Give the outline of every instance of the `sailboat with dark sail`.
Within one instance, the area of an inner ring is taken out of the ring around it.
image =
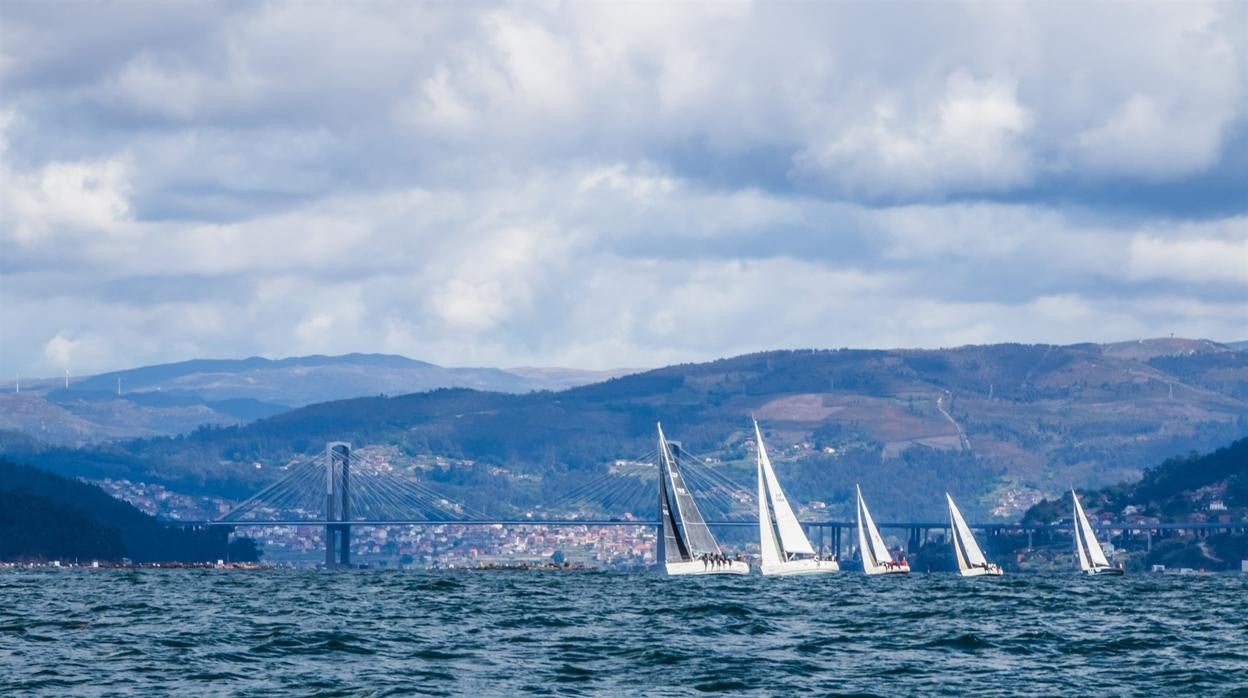
[[[1072,493],[1074,520],[1074,540],[1078,562],[1082,572],[1089,575],[1103,575],[1116,576],[1123,575],[1123,570],[1110,564],[1096,537],[1095,533],[1073,489]]]
[[[795,515],[780,485],[767,452],[758,423],[754,421],[757,449],[757,473],[761,562],[760,569],[763,575],[772,576],[811,574],[835,572],[840,570],[837,560],[822,559],[816,554]]]
[[[672,445],[667,441],[660,423],[658,427],[659,449],[659,511],[662,533],[659,543],[659,557],[668,575],[735,574],[749,574],[749,566],[746,562],[727,558],[711,533],[684,480]]]
[[[950,495],[946,493],[950,516],[951,541],[960,573],[963,577],[1000,576],[1004,573],[999,565],[988,562],[965,520]]]

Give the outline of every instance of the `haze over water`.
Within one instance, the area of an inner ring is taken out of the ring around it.
[[[705,690],[777,696],[804,691],[885,695],[953,694],[962,695],[1248,695],[1248,576],[1179,577],[1151,575],[1088,579],[1073,574],[969,580],[938,574],[876,580],[849,573],[820,578],[670,578],[653,574],[501,572],[400,572],[46,570],[0,572],[0,685],[19,695],[111,694],[436,694],[693,695]]]

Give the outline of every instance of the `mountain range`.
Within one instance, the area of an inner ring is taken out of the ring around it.
[[[651,370],[555,392],[505,393],[456,388],[390,397],[379,395],[307,405],[244,425],[198,431],[175,438],[152,438],[79,449],[56,448],[15,437],[0,441],[0,450],[69,475],[155,481],[180,491],[242,497],[281,476],[284,465],[335,440],[386,447],[395,467],[408,467],[440,491],[481,511],[522,513],[608,471],[615,460],[639,457],[653,448],[655,422],[739,482],[751,482],[751,414],[762,423],[790,498],[829,517],[849,517],[855,481],[874,494],[872,505],[880,517],[942,517],[941,491],[953,492],[970,516],[1013,518],[1038,500],[1071,486],[1100,486],[1138,479],[1145,467],[1177,454],[1212,450],[1248,433],[1248,353],[1209,341],[1168,338],[1115,344],[1041,345],[1004,344],[931,350],[822,350],[776,351]]]
[[[537,390],[559,390],[632,372],[628,370],[592,371],[562,368],[449,368],[400,356],[358,353],[339,356],[309,356],[278,359],[255,357],[236,360],[195,360],[136,368],[72,379],[67,385],[59,379],[28,381],[0,393],[0,428],[27,434],[47,443],[73,446],[109,440],[186,433],[202,425],[230,425],[244,423],[308,404],[369,395],[410,393],[457,387],[496,392],[521,393]]]

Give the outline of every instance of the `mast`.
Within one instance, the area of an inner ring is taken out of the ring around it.
[[[660,528],[656,562],[670,562],[687,561],[691,559],[688,548],[675,519],[667,484],[667,471],[665,458],[661,455],[659,469],[659,504]],[[666,443],[660,424],[659,429],[659,446],[661,454],[666,452]]]
[[[860,543],[871,550],[871,556],[875,566],[885,562],[892,562],[892,556],[877,529],[861,494],[860,486],[856,485],[859,509]]]
[[[762,566],[779,565],[783,558],[780,545],[773,525],[766,485],[761,458],[756,465],[759,509],[760,554]]]
[[[862,496],[859,488],[856,497],[856,526],[859,549],[864,565],[873,568],[878,564],[875,558],[869,541],[867,536],[863,514],[864,509]]]
[[[1076,551],[1078,563],[1082,571],[1087,571],[1092,568],[1086,552],[1084,544],[1081,538],[1080,509],[1077,499],[1072,488],[1073,512],[1073,521],[1074,543]]]
[[[1083,545],[1080,549],[1081,566],[1086,558],[1091,568],[1106,568],[1110,565],[1097,539],[1094,531],[1073,489],[1072,496],[1076,518],[1077,538],[1082,538]]]
[[[669,443],[666,439],[659,424],[660,456],[671,483],[671,491],[676,503],[674,513],[679,519],[679,531],[690,557],[703,553],[721,554],[721,550],[709,529],[683,479]]]
[[[980,567],[986,565],[987,560],[967,524],[950,495],[946,493],[952,523],[954,528],[956,545],[960,547],[968,567]]]
[[[660,545],[660,550],[664,561],[686,561],[691,559],[686,543],[681,535],[673,514],[665,478],[662,472],[660,472],[660,514],[662,527]]]
[[[814,556],[815,552],[796,517],[781,488],[766,450],[759,425],[755,419],[754,426],[756,434],[757,458],[761,473],[765,479],[771,507],[774,511],[784,559],[790,559],[794,556],[801,555]]]
[[[964,572],[971,567],[965,558],[965,554],[959,541],[959,533],[957,527],[957,523],[953,515],[954,511],[951,498],[950,501],[951,542],[952,542],[955,554],[955,558],[960,571]]]

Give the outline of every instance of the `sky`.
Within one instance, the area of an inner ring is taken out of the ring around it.
[[[1248,337],[1248,3],[644,3],[4,2],[0,11],[0,377],[80,374],[191,358],[385,352],[451,365],[646,367],[776,348],[935,347],[994,342],[1077,343],[1170,335],[1230,341]]]

